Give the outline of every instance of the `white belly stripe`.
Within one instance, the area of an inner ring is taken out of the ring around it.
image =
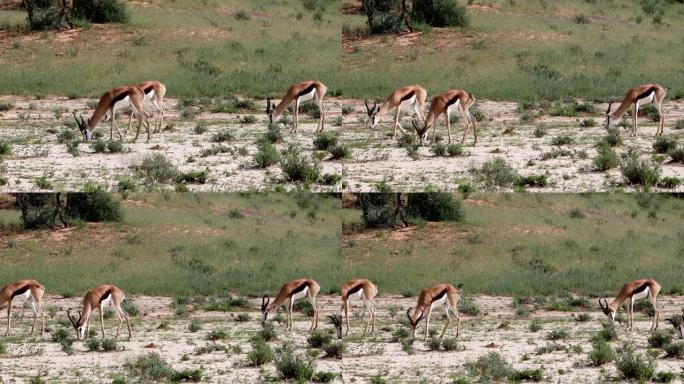
[[[645,298],[649,296],[650,289],[648,287],[641,292],[633,295],[632,297],[633,301],[639,300]]]
[[[314,97],[316,92],[316,88],[314,88],[308,93],[300,96],[299,99],[300,102],[305,101],[312,100]]]
[[[293,300],[295,301],[308,296],[308,286],[301,291],[293,295],[292,296]]]

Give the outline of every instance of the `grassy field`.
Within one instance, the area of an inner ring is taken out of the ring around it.
[[[267,292],[273,294],[285,281],[304,276],[316,278],[323,282],[324,292],[340,285],[337,271],[340,267],[339,241],[340,231],[340,200],[327,195],[302,194],[143,194],[134,196],[123,202],[125,214],[123,223],[93,224],[54,231],[24,231],[16,229],[20,220],[18,212],[12,209],[0,209],[1,236],[4,240],[0,252],[5,267],[0,273],[0,283],[33,276],[43,283],[50,293],[80,294],[88,288],[107,282],[117,284],[130,294],[180,295],[236,292],[242,295],[259,295]]]
[[[315,77],[329,84],[330,91],[335,92],[339,83],[341,17],[337,0],[211,0],[151,0],[129,3],[131,22],[125,25],[96,25],[75,31],[47,32],[29,32],[25,30],[26,12],[0,9],[0,94],[58,95],[96,97],[114,86],[158,78],[167,85],[169,97],[213,97],[235,93],[253,97],[283,93],[291,83]]]
[[[465,88],[481,99],[511,100],[560,99],[567,97],[581,97],[592,99],[622,98],[629,87],[648,82],[658,82],[670,88],[669,97],[684,98],[684,78],[681,63],[684,52],[684,25],[680,22],[684,15],[684,5],[675,2],[622,0],[606,1],[567,0],[546,1],[474,0],[468,9],[471,22],[469,27],[461,29],[436,28],[402,36],[391,35],[365,36],[365,16],[358,13],[346,14],[343,23],[344,94],[349,97],[382,98],[401,85],[419,83],[427,88],[430,96],[449,88]]]
[[[684,217],[684,200],[667,195],[617,194],[554,194],[550,195],[501,194],[470,197],[465,204],[465,221],[460,223],[430,223],[426,226],[393,231],[360,229],[360,211],[356,209],[343,209],[343,250],[345,277],[363,276],[374,280],[381,291],[415,295],[419,290],[436,282],[464,283],[466,292],[511,295],[541,295],[574,293],[586,295],[616,294],[622,285],[631,279],[650,277],[657,279],[663,285],[663,292],[681,292],[684,287],[680,264],[684,249],[682,221]]]

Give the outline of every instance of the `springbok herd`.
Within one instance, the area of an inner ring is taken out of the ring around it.
[[[445,314],[446,322],[439,338],[443,338],[454,315],[456,319],[455,332],[457,338],[460,334],[459,300],[461,296],[462,284],[456,286],[446,283],[439,283],[420,291],[414,310],[408,309],[406,313],[414,338],[420,321],[425,317],[425,339],[429,337],[429,323],[433,309],[443,307]],[[128,341],[132,336],[129,316],[121,306],[125,298],[123,290],[115,285],[104,284],[90,290],[83,296],[83,307],[77,318],[67,309],[67,315],[76,332],[78,340],[88,338],[90,321],[94,310],[99,312],[103,340],[106,336],[104,324],[104,308],[112,306],[118,319],[117,338],[124,320],[128,329]],[[317,330],[320,311],[316,299],[321,287],[314,279],[302,278],[285,283],[272,301],[267,295],[263,296],[261,306],[262,324],[268,320],[268,314],[284,304],[287,310],[286,330],[292,331],[292,313],[295,301],[306,298],[313,308],[313,316],[309,330]],[[626,304],[628,316],[627,330],[632,331],[634,302],[643,299],[648,299],[655,309],[651,331],[658,328],[661,309],[658,305],[657,298],[661,288],[660,284],[653,279],[640,279],[626,283],[612,301],[608,302],[607,298],[599,299],[599,304],[602,311],[612,322],[616,322],[616,314],[621,305]],[[335,327],[339,339],[349,332],[349,318],[348,314],[351,300],[360,301],[368,314],[368,318],[363,331],[375,332],[376,309],[373,302],[378,292],[376,285],[367,279],[353,279],[341,286],[341,298],[343,315],[335,314],[327,316]],[[41,318],[41,336],[45,331],[45,313],[43,299],[46,288],[35,279],[18,280],[0,289],[0,307],[7,305],[7,325],[5,336],[9,336],[11,331],[12,306],[15,298],[29,300],[34,314],[30,334],[34,332],[35,324],[39,314]],[[675,328],[680,338],[684,338],[684,315],[665,319]]]
[[[450,89],[434,97],[429,106],[427,115],[423,117],[424,108],[427,97],[427,91],[419,85],[410,85],[396,89],[380,106],[376,101],[371,108],[365,101],[369,128],[374,128],[379,122],[381,117],[393,110],[392,137],[396,137],[397,126],[402,132],[407,133],[399,122],[400,112],[403,108],[414,111],[413,127],[422,145],[431,127],[433,132],[431,142],[435,140],[437,120],[444,114],[447,130],[448,143],[451,143],[451,114],[457,112],[464,120],[464,130],[461,143],[464,142],[469,128],[473,129],[474,143],[477,143],[477,127],[476,120],[469,110],[476,101],[474,95],[463,89]],[[141,125],[146,128],[148,142],[150,138],[150,114],[145,111],[145,102],[150,100],[157,112],[154,132],[161,131],[164,118],[164,98],[166,94],[166,87],[160,81],[147,81],[137,84],[116,87],[105,93],[100,99],[95,110],[89,120],[72,113],[85,140],[90,140],[97,126],[100,121],[110,121],[110,140],[115,129],[120,139],[124,138],[116,123],[116,111],[125,106],[132,108],[128,128],[130,129],[134,114],[138,119],[137,129],[134,141],[139,137]],[[299,104],[312,99],[321,111],[316,132],[323,132],[326,118],[323,100],[328,88],[319,80],[308,80],[291,85],[280,102],[276,104],[268,97],[266,111],[271,123],[287,108],[294,103],[293,133],[298,131]],[[663,103],[668,89],[654,82],[631,88],[626,94],[619,107],[611,114],[612,102],[605,114],[605,126],[609,127],[622,117],[631,106],[634,110],[631,136],[636,136],[638,108],[646,104],[653,103],[660,114],[656,135],[662,135],[664,126]]]

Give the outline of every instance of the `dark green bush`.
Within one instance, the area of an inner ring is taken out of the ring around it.
[[[412,193],[408,195],[408,212],[413,216],[421,218],[430,221],[461,221],[464,217],[464,209],[461,201],[454,199],[453,195],[448,193]]]
[[[252,342],[252,349],[248,355],[248,359],[251,365],[256,366],[260,366],[273,360],[274,356],[273,350],[271,349],[270,345],[266,343],[263,339],[254,339]]]
[[[22,4],[28,13],[27,21],[30,29],[36,30],[55,29],[62,27],[67,20],[71,11],[71,10],[66,3],[60,0],[23,0]]]
[[[320,133],[316,135],[316,136],[313,140],[313,144],[316,149],[321,150],[328,150],[333,147],[335,147],[338,143],[338,136],[332,133],[324,132],[325,133]]]
[[[654,376],[656,365],[655,361],[634,352],[632,348],[627,346],[623,348],[615,362],[615,364],[622,378],[629,379],[635,379],[644,382],[649,380]]]
[[[367,19],[368,28],[370,32],[374,34],[385,33],[400,33],[407,29],[404,18],[402,4],[402,0],[362,0],[363,5]]]
[[[126,1],[120,0],[73,0],[73,15],[78,18],[90,21],[96,23],[127,23],[130,18]]]
[[[88,193],[67,193],[66,213],[69,217],[90,222],[115,221],[120,221],[123,217],[123,211],[119,200],[115,198],[112,194],[104,192],[92,192]]]
[[[600,366],[609,362],[614,359],[614,353],[612,349],[608,343],[604,340],[598,340],[593,343],[593,348],[589,354],[589,358],[591,365],[596,366]]]
[[[637,185],[652,186],[657,184],[661,170],[659,164],[646,160],[640,160],[637,150],[630,150],[625,156],[621,165],[621,171],[624,178],[627,183],[633,185]]]
[[[284,153],[280,163],[281,168],[284,176],[287,181],[302,181],[306,183],[313,183],[317,182],[320,176],[320,165],[314,161],[313,165],[309,163],[305,156],[302,156],[298,147],[294,146],[290,146]]]
[[[650,347],[657,348],[661,348],[668,345],[672,342],[672,336],[669,332],[661,330],[657,330],[651,334],[648,339],[648,343]]]
[[[465,27],[469,25],[466,7],[457,0],[413,0],[413,4],[412,15],[414,20],[420,22],[437,27]]]
[[[313,377],[315,364],[313,360],[305,360],[294,353],[291,348],[284,347],[275,362],[276,368],[283,378],[288,380],[293,379],[301,382],[310,380]]]
[[[665,137],[658,137],[654,143],[653,146],[655,153],[666,154],[673,150],[677,149],[677,140],[673,138]]]
[[[322,346],[325,353],[325,358],[332,358],[341,359],[343,355],[346,351],[346,345],[341,341],[333,341],[335,342],[330,342]]]
[[[613,148],[609,145],[602,145],[597,148],[597,155],[593,160],[595,168],[600,171],[605,171],[609,169],[615,168],[619,163],[619,158],[617,154]]]
[[[254,156],[254,161],[255,165],[259,168],[265,168],[278,163],[280,159],[280,154],[275,146],[268,141],[267,141],[260,144],[257,152]]]
[[[308,345],[313,348],[321,348],[325,345],[331,342],[332,338],[330,334],[326,332],[320,331],[316,331],[311,333],[307,339]]]

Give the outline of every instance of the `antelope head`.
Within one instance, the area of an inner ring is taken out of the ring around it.
[[[80,115],[77,116],[75,112],[73,112],[73,114],[74,118],[78,125],[79,130],[82,134],[84,138],[85,141],[92,139],[92,131],[90,131],[88,122],[86,122],[84,118]],[[80,116],[80,120],[79,122],[79,118]]]
[[[611,127],[615,125],[615,122],[613,118],[611,113],[610,113],[613,102],[609,102],[608,108],[605,115],[606,117],[605,127],[606,129]]]
[[[680,316],[676,317],[672,317],[666,318],[665,321],[670,322],[677,332],[678,336],[680,339],[684,339],[684,330],[682,329],[684,324],[684,316]]]
[[[415,336],[417,326],[420,321],[424,316],[424,312],[425,311],[421,310],[420,315],[415,321],[413,319],[410,312],[410,308],[406,311],[412,330],[412,335],[415,339],[416,334]],[[415,311],[414,314],[415,316]]]
[[[335,314],[333,315],[329,315],[327,316],[335,328],[337,332],[338,339],[342,339],[343,338],[342,325],[342,318],[339,314]]]
[[[379,122],[379,118],[377,114],[381,108],[377,106],[377,101],[374,101],[373,108],[369,107],[367,100],[364,101],[367,112],[368,118],[369,116],[368,127],[371,129],[375,127],[378,123]]]
[[[261,310],[262,314],[262,324],[266,322],[268,314],[268,306],[270,302],[270,298],[266,295],[265,294],[262,298]]]
[[[616,313],[609,306],[606,298],[603,298],[603,299],[599,299],[599,303],[603,313],[613,322],[615,322],[615,317]]]
[[[275,105],[272,101],[270,97],[266,99],[268,100],[267,101],[266,112],[269,117],[270,124],[271,123],[273,123],[273,115],[275,111]]]
[[[78,340],[85,339],[86,335],[86,333],[85,335],[86,329],[85,324],[83,324],[82,317],[80,313],[78,315],[78,319],[70,314],[70,309],[67,310],[67,315],[75,330],[77,334],[77,338]]]

